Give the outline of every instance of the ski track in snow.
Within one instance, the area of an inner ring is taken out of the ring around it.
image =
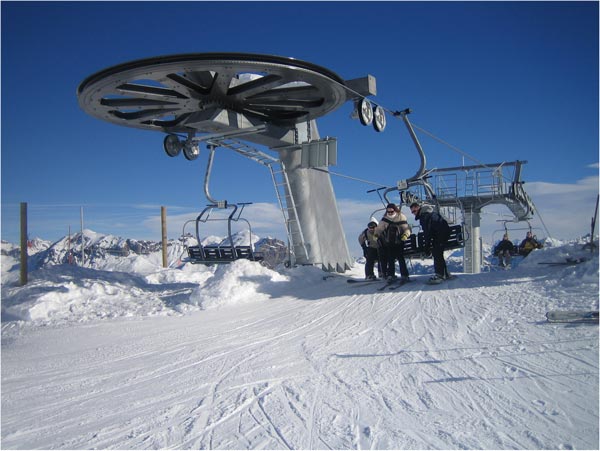
[[[544,314],[547,309],[571,304],[590,305],[590,298],[597,298],[598,283],[571,293],[549,275],[549,269],[535,268],[462,276],[435,287],[424,284],[425,276],[395,291],[377,291],[374,286],[352,287],[339,275],[317,283],[312,280],[291,294],[273,296],[267,300],[180,315],[107,319],[100,321],[32,327],[4,323],[2,334],[2,449],[84,449],[97,448],[134,449],[520,449],[598,449],[598,325],[546,324]],[[169,293],[178,293],[175,284],[168,286]],[[552,269],[562,276],[570,269]]]

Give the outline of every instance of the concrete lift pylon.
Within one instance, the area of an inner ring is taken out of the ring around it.
[[[119,125],[168,133],[164,146],[169,156],[176,156],[181,149],[188,160],[198,158],[200,142],[232,149],[268,167],[271,171],[287,229],[292,263],[318,265],[328,271],[343,272],[353,265],[343,230],[330,177],[326,171],[315,171],[310,168],[325,168],[337,160],[337,141],[333,138],[320,139],[315,120],[335,110],[347,101],[356,102],[362,122],[372,120],[376,131],[385,129],[385,116],[381,107],[372,108],[365,97],[376,94],[375,78],[369,75],[355,80],[344,80],[336,74],[318,65],[287,57],[241,53],[193,53],[147,58],[113,66],[90,75],[79,86],[77,92],[80,108],[94,117]],[[276,158],[253,148],[249,143],[265,146],[278,154]]]

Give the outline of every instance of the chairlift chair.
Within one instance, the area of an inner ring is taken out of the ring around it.
[[[494,244],[492,250],[492,262],[496,262],[497,257],[495,252],[497,244],[502,240],[496,238],[498,233],[507,234],[518,231],[524,231],[533,233],[535,228],[531,225],[530,221],[526,219],[518,220],[510,219],[512,220],[498,220],[503,223],[503,229],[497,229],[492,234],[492,241]],[[511,240],[514,246],[514,251],[510,253],[513,260],[513,266],[516,266],[520,261],[524,259],[526,255],[522,251],[520,244],[522,240],[513,241]],[[520,222],[528,222],[526,227],[514,227],[510,228],[506,225],[509,223],[517,223]],[[535,234],[533,238],[536,238]]]
[[[426,247],[425,245],[424,232],[422,230],[416,234],[412,232],[408,240],[404,240],[404,257],[417,257],[424,258],[427,254],[425,251]],[[450,233],[444,247],[444,251],[464,248],[466,240],[464,234],[462,224],[454,224],[450,226]],[[385,208],[375,210],[371,215],[372,218],[380,211],[385,211]],[[386,202],[389,203],[389,199],[385,196]],[[379,190],[371,190],[375,192]]]
[[[253,251],[252,238],[252,231],[250,223],[245,218],[241,217],[242,212],[245,206],[252,203],[225,204],[209,204],[205,208],[198,216],[195,220],[188,221],[184,224],[183,235],[185,236],[185,226],[191,222],[195,222],[195,232],[198,245],[194,246],[187,246],[187,250],[190,262],[194,264],[225,264],[241,259],[247,259],[253,261],[262,261],[264,257],[261,253]],[[202,245],[201,242],[200,232],[201,224],[205,224],[209,221],[227,221],[227,229],[228,239],[217,245]],[[247,224],[249,233],[249,245],[235,245],[232,234],[232,223],[242,221]],[[231,213],[225,218],[210,218],[211,214],[214,208],[223,209],[232,208]]]

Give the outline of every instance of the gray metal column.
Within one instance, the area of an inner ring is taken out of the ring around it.
[[[464,272],[472,274],[481,273],[481,237],[480,233],[481,211],[480,209],[472,208],[466,208],[464,212],[465,228],[468,238],[465,243],[464,251],[463,264]]]
[[[351,268],[353,264],[342,225],[330,176],[327,172],[301,167],[302,159],[302,153],[300,149],[286,149],[279,152],[281,160],[284,165],[288,177],[290,188],[295,202],[298,219],[303,233],[308,254],[308,261],[303,261],[304,256],[300,249],[296,249],[297,263],[319,265],[326,271],[332,271],[343,272]],[[317,132],[314,122],[312,128],[313,140]]]

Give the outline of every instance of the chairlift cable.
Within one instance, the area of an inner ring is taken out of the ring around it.
[[[444,145],[448,146],[452,150],[453,150],[463,156],[475,162],[485,168],[492,170],[498,169],[499,168],[494,168],[482,162],[468,153],[436,136],[432,133],[413,123],[412,122],[413,127],[437,141]],[[505,180],[510,181],[510,179],[501,173],[501,177]]]
[[[463,156],[490,170],[496,169],[498,168],[492,168],[466,152],[436,136],[436,135],[413,123],[410,123],[413,127]],[[539,211],[535,205],[532,198],[531,201],[537,212],[547,236],[551,238],[551,235]],[[394,117],[398,117],[399,116],[397,111],[393,111],[376,102],[372,101],[373,104],[379,106],[385,111],[389,113]],[[346,89],[361,98],[366,98],[366,96],[362,95],[355,91],[346,87]],[[502,179],[508,180],[509,179],[500,172]],[[330,172],[332,175],[336,175],[344,177],[343,175]],[[358,179],[354,179],[369,183],[376,185],[374,183]],[[434,170],[429,170],[428,173],[430,173]],[[384,186],[383,184],[378,186]],[[349,178],[353,177],[346,177]]]
[[[413,123],[412,122],[413,127],[441,143],[447,146],[451,149],[465,157],[485,167],[489,167],[471,155],[451,144],[438,137],[432,133]]]
[[[552,237],[543,219],[539,210],[532,199],[531,198],[531,202],[535,209],[544,229],[546,233],[549,238],[553,238]]]
[[[378,183],[359,178],[346,175],[319,168],[314,167],[310,168],[317,171],[323,172],[340,177],[349,179],[376,186],[381,187],[385,186],[385,184]]]
[[[411,125],[415,128],[453,150],[463,156],[471,160],[484,167],[489,169],[493,169],[473,156],[453,145],[436,136],[436,135],[411,122]],[[392,117],[399,118],[398,111],[394,111],[370,99],[368,99],[373,105],[378,106],[384,110],[392,115]],[[361,94],[356,91],[344,86],[346,90],[350,92],[360,98],[365,99],[367,97]],[[502,178],[507,179],[504,175]],[[339,84],[339,82],[335,81],[334,82]]]

